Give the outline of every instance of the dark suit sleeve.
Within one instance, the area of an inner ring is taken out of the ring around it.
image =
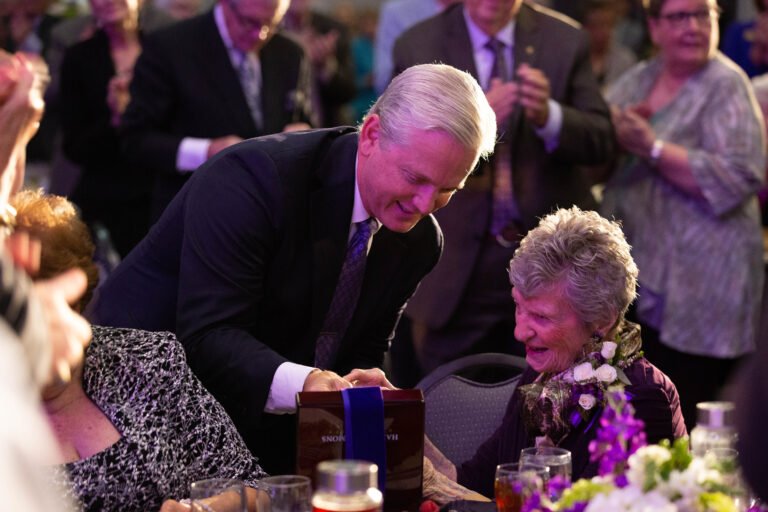
[[[564,85],[565,89],[563,98],[553,98],[560,103],[563,111],[563,118],[559,144],[553,155],[555,159],[571,164],[586,165],[604,164],[614,157],[615,143],[608,107],[602,96],[590,66],[587,35],[579,30],[573,42],[577,48],[572,68],[568,69],[569,75]]]
[[[149,37],[143,44],[143,49],[134,69],[134,74],[130,87],[131,99],[122,119],[121,134],[123,138],[123,153],[126,159],[143,168],[169,173],[175,173],[177,152],[183,137],[172,133],[170,125],[175,108],[176,88],[172,56],[167,53],[167,46],[159,37]]]
[[[264,156],[250,156],[247,163],[233,152],[209,162],[216,169],[201,169],[189,184],[179,274],[177,332],[187,351],[190,366],[233,417],[256,421],[262,413],[274,373],[278,366],[287,360],[260,341],[254,334],[265,321],[263,311],[259,308],[264,296],[264,281],[278,238],[280,185],[273,163]]]

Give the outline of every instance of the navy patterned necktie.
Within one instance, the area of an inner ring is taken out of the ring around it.
[[[493,53],[494,57],[493,65],[489,75],[488,86],[490,89],[490,83],[493,78],[499,78],[505,82],[509,80],[509,72],[507,64],[507,60],[505,54],[506,44],[498,39],[492,37],[486,42],[485,47]]]
[[[361,290],[367,256],[368,243],[377,225],[376,220],[372,217],[364,221],[356,223],[356,231],[349,242],[345,258],[328,312],[325,318],[322,329],[316,343],[315,354],[315,366],[322,369],[330,368],[335,361],[340,342],[344,335],[354,312]]]
[[[511,159],[508,136],[506,137],[509,127],[509,122],[499,125],[499,137],[492,160],[493,172],[493,191],[492,214],[490,232],[494,235],[500,235],[518,216],[513,191],[512,178]],[[507,64],[505,43],[493,37],[488,40],[485,47],[493,53],[494,59],[488,82],[488,88],[490,88],[492,79],[498,78],[505,82],[509,80],[509,70]]]

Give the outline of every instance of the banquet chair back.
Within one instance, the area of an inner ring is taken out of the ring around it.
[[[500,425],[508,403],[526,365],[524,358],[500,353],[486,353],[466,356],[441,366],[422,379],[417,386],[423,391],[425,399],[425,432],[438,449],[453,463],[458,465],[472,457],[478,448]],[[488,375],[494,376],[489,383]]]

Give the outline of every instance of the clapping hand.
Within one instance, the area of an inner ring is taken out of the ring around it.
[[[550,85],[549,81],[542,71],[532,67],[526,63],[522,63],[519,67],[516,73],[519,82],[517,94],[519,103],[524,110],[527,119],[533,123],[536,127],[541,128],[546,124],[549,118],[549,107],[548,102],[550,98]]]
[[[656,135],[647,118],[647,113],[640,107],[634,107],[620,108],[616,106],[611,106],[611,114],[616,137],[620,145],[625,151],[643,158],[647,158],[650,154]]]
[[[514,82],[504,82],[498,78],[492,79],[486,94],[486,98],[496,116],[497,125],[501,126],[505,124],[518,102],[518,85]]]

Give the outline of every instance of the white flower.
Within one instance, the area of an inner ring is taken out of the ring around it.
[[[578,382],[582,382],[590,379],[594,377],[594,371],[591,362],[586,362],[579,365],[574,368],[573,373],[574,379]]]
[[[607,360],[611,360],[614,356],[618,345],[614,342],[606,341],[602,343],[601,353],[602,357]]]
[[[609,383],[614,382],[617,378],[617,373],[616,369],[612,366],[608,364],[603,364],[595,370],[594,374],[597,379],[602,382]]]
[[[669,450],[658,445],[649,445],[640,448],[632,455],[628,458],[628,469],[626,475],[630,484],[641,487],[645,484],[648,476],[648,465],[652,463],[658,468],[671,457]]]
[[[611,492],[598,494],[591,499],[586,509],[586,512],[617,512],[621,511],[634,512],[677,512],[677,508],[665,497],[655,492],[643,493],[637,486],[631,485],[624,488],[612,490]]]
[[[595,406],[596,402],[596,397],[588,393],[584,393],[580,395],[578,402],[581,407],[585,410],[590,410]]]

